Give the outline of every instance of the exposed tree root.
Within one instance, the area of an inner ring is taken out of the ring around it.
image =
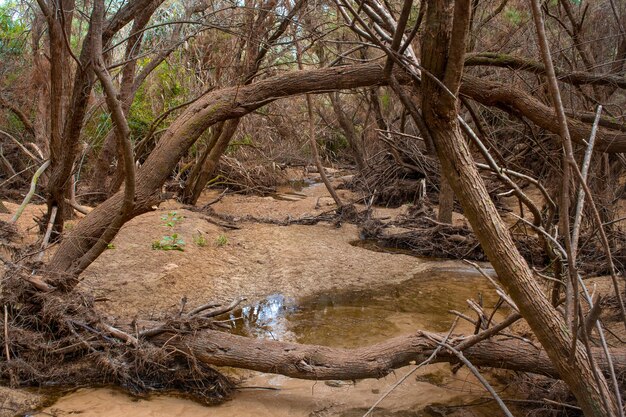
[[[10,357],[3,353],[0,362],[0,378],[8,381],[11,374],[13,381],[22,386],[79,385],[111,384],[120,386],[137,395],[156,390],[174,390],[191,395],[195,398],[206,403],[219,402],[227,398],[233,387],[232,381],[210,367],[181,351],[165,350],[145,340],[139,340],[138,344],[128,343],[135,339],[139,329],[123,331],[112,327],[93,307],[93,299],[77,292],[62,294],[37,292],[20,275],[20,269],[7,272],[3,285],[2,304],[8,306],[9,321],[8,341],[2,335],[1,346],[8,346]],[[182,333],[192,333],[210,324],[198,319],[182,322],[178,330]]]

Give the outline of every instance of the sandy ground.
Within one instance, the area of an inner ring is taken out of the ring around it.
[[[349,243],[358,239],[358,229],[348,223],[339,228],[327,223],[310,226],[293,225],[288,227],[243,221],[237,222],[238,230],[221,227],[209,222],[204,214],[186,210],[174,202],[167,202],[157,211],[143,215],[126,224],[114,241],[114,249],[107,250],[83,275],[82,287],[104,301],[100,303],[100,308],[122,317],[146,316],[179,306],[181,298],[186,297],[190,306],[212,301],[225,302],[241,296],[253,301],[275,293],[296,297],[343,288],[371,287],[402,282],[429,268],[441,266],[441,262],[428,262],[405,255],[388,255],[353,246]],[[291,202],[268,197],[229,195],[213,206],[217,213],[235,215],[238,220],[248,215],[278,220],[316,215],[335,207],[323,186],[316,184],[300,192],[304,197]],[[165,251],[152,249],[153,242],[175,233],[185,241],[184,251]],[[183,218],[173,227],[164,226],[163,217],[175,212]],[[208,192],[198,204],[213,200],[218,194]],[[382,209],[376,215],[389,216],[392,210]],[[198,246],[199,235],[207,243],[203,246]],[[349,197],[348,191],[340,191],[341,198]]]
[[[227,302],[244,295],[250,303],[276,293],[295,298],[347,289],[371,289],[399,283],[436,270],[458,267],[458,263],[419,259],[407,255],[376,252],[349,244],[358,239],[357,227],[346,224],[339,228],[327,223],[310,226],[280,226],[238,220],[248,215],[278,220],[316,215],[332,209],[335,205],[321,184],[315,184],[293,194],[286,188],[276,197],[229,195],[212,206],[217,213],[238,216],[235,220],[240,229],[225,228],[209,222],[204,214],[187,210],[175,201],[166,202],[156,211],[137,217],[124,226],[110,248],[83,274],[81,289],[94,295],[101,310],[124,321],[137,317],[145,318],[178,308],[182,297],[187,297],[187,305],[192,306],[212,301]],[[278,391],[258,390],[243,390],[223,406],[207,408],[185,399],[163,396],[147,400],[137,400],[115,390],[103,389],[84,389],[64,397],[39,415],[122,416],[126,415],[149,416],[293,416],[360,415],[407,371],[401,370],[384,379],[332,385],[297,380],[266,374],[244,373],[248,378],[243,385],[280,388]],[[484,393],[466,373],[451,375],[449,366],[441,364],[420,371],[386,400],[383,407],[394,415],[413,415],[430,403],[465,403]],[[175,233],[185,242],[184,251],[153,250],[152,243]],[[44,206],[30,205],[17,225],[22,231],[34,225],[32,218],[43,214]],[[390,326],[406,332],[421,325],[403,313],[391,318]],[[406,208],[377,210],[375,216],[391,218]],[[168,214],[175,212],[180,219],[171,228],[165,225]],[[200,205],[217,198],[218,193],[209,192],[203,196]],[[363,335],[363,344],[377,342],[376,336]],[[340,198],[353,198],[347,190],[340,190]],[[8,220],[10,215],[0,215],[0,219]],[[7,204],[13,212],[17,205]],[[440,386],[430,384],[435,379]]]
[[[235,222],[240,229],[231,229],[211,223],[204,214],[187,210],[175,201],[166,202],[156,211],[137,217],[123,227],[113,244],[82,276],[81,289],[94,295],[100,309],[126,322],[136,317],[145,318],[177,309],[184,296],[191,307],[209,301],[227,302],[244,295],[250,303],[276,293],[295,298],[348,289],[368,289],[379,288],[443,271],[454,273],[465,268],[459,262],[420,259],[405,255],[377,252],[351,245],[359,236],[355,226],[346,224],[339,228],[327,223],[310,226],[283,226],[243,221],[246,215],[278,220],[316,215],[332,209],[335,205],[320,183],[292,194],[285,188],[278,197],[228,195],[212,206],[217,213],[236,216]],[[280,388],[275,390],[244,389],[222,406],[207,408],[188,400],[170,396],[138,400],[111,389],[82,389],[64,397],[38,415],[128,416],[359,416],[409,370],[402,369],[384,379],[360,381],[354,384],[301,381],[267,374],[243,373],[248,377],[243,386]],[[376,412],[374,416],[435,416],[440,403],[461,405],[479,399],[485,394],[472,376],[463,371],[452,375],[449,365],[439,364],[420,370],[392,393],[382,404],[384,410]],[[153,250],[152,243],[174,233],[185,242],[184,251]],[[393,326],[405,333],[424,325],[404,314],[390,319]],[[31,205],[17,224],[23,231],[33,226],[32,217],[42,214],[44,207]],[[383,218],[396,216],[407,208],[377,209],[375,215]],[[458,415],[497,415],[498,411],[488,408]],[[165,225],[168,214],[175,212],[181,219],[171,227]],[[202,196],[199,206],[216,198],[219,193],[209,192]],[[340,197],[347,200],[353,196],[347,190],[339,190]],[[463,217],[455,213],[455,224],[464,223]],[[364,335],[363,344],[378,341]],[[10,215],[0,214],[0,220],[8,220]],[[6,204],[13,212],[16,205]]]

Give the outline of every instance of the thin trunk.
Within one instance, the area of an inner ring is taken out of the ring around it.
[[[240,119],[233,119],[224,123],[224,127],[214,135],[218,138],[214,143],[209,143],[208,156],[204,162],[200,165],[201,169],[191,187],[184,189],[192,192],[186,197],[182,198],[185,203],[195,205],[201,194],[212,177],[221,157],[226,150],[239,124]]]
[[[134,21],[131,31],[132,35],[128,37],[124,58],[127,62],[122,71],[122,79],[119,90],[119,97],[124,115],[128,116],[136,91],[133,87],[137,70],[137,57],[140,52],[145,28],[149,22],[152,15],[158,6],[158,3],[151,3]],[[94,173],[92,179],[92,192],[96,193],[96,201],[102,201],[116,192],[121,184],[118,179],[124,179],[124,171],[123,164],[119,164],[116,175],[110,188],[106,190],[107,179],[110,178],[109,167],[117,154],[120,163],[123,159],[123,151],[116,145],[121,142],[116,138],[116,129],[111,129],[103,141],[103,145],[94,167]]]
[[[191,171],[188,175],[183,188],[180,193],[180,200],[186,204],[194,204],[198,201],[193,201],[193,192],[195,185],[198,181],[200,175],[204,170],[204,166],[212,150],[218,141],[224,128],[225,122],[221,122],[211,129],[210,138],[203,152],[195,163]]]
[[[343,109],[338,93],[330,93],[329,96],[336,116],[340,126],[343,131],[359,171],[362,171],[366,166],[363,147],[354,128],[354,124],[349,120]]]
[[[326,188],[338,207],[339,209],[343,206],[342,201],[332,186],[327,176],[320,157],[315,132],[315,126],[312,100],[310,94],[306,94],[306,98],[308,122],[308,137],[310,148],[315,165]],[[298,42],[295,42],[296,50],[296,56],[298,67],[301,71],[303,70],[302,51]]]

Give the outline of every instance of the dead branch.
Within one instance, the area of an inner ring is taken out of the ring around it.
[[[46,160],[35,173],[32,178],[29,191],[28,192],[21,204],[16,211],[14,215],[11,220],[11,223],[15,223],[19,218],[35,193],[37,182],[42,173],[47,169],[50,164],[50,160]]]

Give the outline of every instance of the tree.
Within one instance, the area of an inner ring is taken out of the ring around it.
[[[497,212],[479,175],[457,122],[457,106],[456,99],[461,83],[471,9],[469,1],[460,0],[454,1],[434,0],[429,2],[426,19],[427,25],[422,48],[424,69],[433,75],[424,77],[422,106],[426,122],[433,139],[444,172],[464,208],[464,212],[471,224],[501,281],[528,322],[562,377],[576,396],[586,415],[591,416],[618,415],[616,404],[607,384],[586,352],[582,342],[577,342],[573,355],[569,356],[572,343],[572,336],[562,330],[567,326],[539,287],[530,269],[517,250],[504,223]]]
[[[191,354],[205,364],[241,366],[265,371],[274,369],[291,376],[307,378],[352,378],[380,376],[394,368],[429,355],[443,336],[426,334],[398,339],[367,349],[348,351],[249,340],[206,329],[192,336],[178,334],[176,325],[201,322],[222,311],[188,315],[172,326],[160,325],[138,336],[112,327],[88,304],[76,303],[76,288],[81,274],[111,242],[124,223],[162,203],[161,189],[183,159],[208,131],[210,138],[191,166],[182,195],[185,201],[195,203],[244,117],[272,102],[297,95],[330,94],[332,109],[352,145],[358,166],[367,166],[357,145],[354,123],[345,115],[337,91],[369,88],[371,110],[381,131],[388,132],[394,127],[385,120],[375,88],[388,85],[404,108],[425,141],[425,149],[436,154],[440,162],[442,196],[455,194],[510,297],[541,343],[546,354],[529,363],[509,352],[522,346],[486,340],[497,331],[485,330],[472,339],[454,339],[473,360],[490,365],[502,360],[504,367],[560,376],[572,390],[587,416],[618,415],[616,399],[602,373],[610,374],[610,356],[604,359],[575,336],[578,328],[565,321],[538,284],[531,270],[516,249],[513,240],[490,198],[462,129],[471,141],[475,139],[468,123],[460,120],[460,96],[481,106],[479,111],[464,103],[478,129],[483,125],[480,112],[506,112],[550,133],[560,133],[555,111],[540,97],[516,86],[468,73],[467,68],[513,69],[535,78],[550,72],[548,67],[529,58],[491,53],[467,53],[468,44],[477,44],[469,28],[479,31],[502,11],[497,9],[477,23],[479,2],[464,0],[428,0],[414,17],[412,0],[392,5],[374,0],[364,0],[357,5],[347,0],[337,0],[338,13],[352,32],[340,38],[358,44],[354,51],[332,50],[340,57],[324,69],[305,68],[299,41],[283,42],[291,23],[306,22],[292,32],[297,36],[315,11],[323,17],[329,8],[307,9],[303,0],[283,9],[274,2],[263,2],[258,15],[244,9],[236,19],[253,34],[238,45],[237,63],[220,88],[202,89],[195,99],[165,111],[141,142],[153,139],[154,128],[172,112],[176,115],[137,169],[130,129],[131,108],[144,81],[191,36],[182,35],[181,21],[167,22],[163,26],[174,26],[163,49],[144,54],[152,57],[147,63],[140,60],[145,34],[163,2],[155,0],[120,2],[113,14],[106,12],[103,0],[92,2],[89,19],[75,13],[77,4],[38,0],[47,26],[49,57],[49,156],[52,170],[47,187],[47,202],[60,243],[51,261],[34,277],[17,274],[5,301],[15,307],[25,305],[28,313],[62,335],[54,343],[79,342],[74,322],[78,313],[87,316],[95,327],[135,347],[163,348]],[[116,155],[120,163],[109,197],[83,218],[72,231],[63,234],[63,224],[71,213],[73,175],[92,100],[99,95],[110,113],[113,129],[107,134],[97,170],[102,178]],[[626,88],[618,68],[606,75],[593,72],[595,58],[580,44],[582,33],[569,4],[563,6],[585,70],[556,70],[557,77],[587,101],[589,90],[599,98],[605,89]],[[626,151],[626,128],[606,118],[600,120],[596,150],[610,154]],[[587,112],[573,111],[566,121],[574,143],[585,143],[592,129]],[[300,64],[288,63],[288,70],[264,75],[261,67],[271,48],[282,48]],[[0,96],[0,104],[21,120],[25,137],[39,135],[48,129],[37,125],[25,111]],[[120,83],[116,83],[111,62],[115,48],[125,43]],[[370,59],[377,50],[387,57],[360,64],[338,65],[346,57]],[[491,168],[529,207],[519,187],[491,164]],[[208,5],[204,2],[184,9],[184,19],[206,12]],[[536,227],[550,230],[553,221],[535,209]],[[268,361],[259,361],[252,352],[259,346],[269,349]],[[442,219],[449,223],[453,207],[449,199]],[[308,99],[308,119],[313,127],[313,106]],[[137,355],[117,346],[120,357]],[[314,51],[310,55],[322,63],[324,54]],[[489,152],[481,148],[481,157],[491,162]],[[415,36],[421,41],[420,56],[416,52]],[[74,19],[80,19],[86,28],[77,29]],[[615,355],[623,369],[623,351]],[[450,352],[439,360],[455,361]],[[63,306],[49,315],[52,304]],[[279,20],[269,11],[283,11]],[[337,29],[337,19],[333,19],[331,33]],[[81,45],[78,57],[74,53],[75,45]],[[487,345],[495,351],[485,357]],[[318,45],[307,40],[309,49]],[[554,259],[564,263],[568,256]],[[201,20],[192,23],[210,25]],[[123,31],[132,22],[130,32]]]

